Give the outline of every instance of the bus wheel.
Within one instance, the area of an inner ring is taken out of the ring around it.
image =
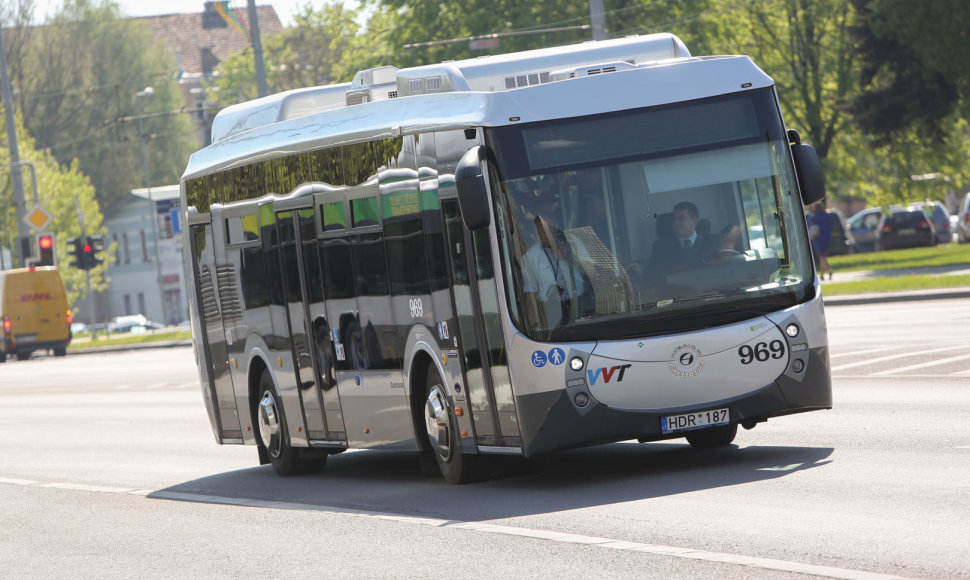
[[[453,484],[467,483],[473,479],[474,463],[476,457],[463,454],[455,416],[453,411],[449,406],[442,381],[434,365],[431,365],[428,371],[426,386],[425,417],[426,431],[431,449],[435,456],[439,468],[446,481]]]
[[[265,448],[276,473],[281,476],[297,475],[319,471],[325,466],[327,455],[323,454],[310,459],[300,457],[300,450],[290,446],[285,435],[286,423],[276,390],[268,370],[263,369],[260,379],[260,390],[261,396],[256,408],[256,417],[259,430],[260,444]]]
[[[725,446],[732,443],[737,433],[737,424],[733,424],[722,426],[714,427],[691,432],[686,435],[686,439],[693,448],[702,449],[708,449]]]

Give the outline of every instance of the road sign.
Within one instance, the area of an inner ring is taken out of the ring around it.
[[[36,204],[24,215],[24,222],[36,231],[41,232],[45,231],[52,219],[52,214],[38,204]]]

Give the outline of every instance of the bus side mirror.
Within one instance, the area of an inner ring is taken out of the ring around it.
[[[490,223],[490,214],[485,179],[480,165],[486,154],[486,149],[479,145],[473,147],[466,152],[458,163],[455,174],[456,188],[463,221],[466,227],[472,231],[487,227]]]
[[[801,189],[802,203],[807,206],[822,200],[826,195],[824,177],[819,159],[816,152],[812,146],[798,143],[794,143],[791,147],[796,172]]]

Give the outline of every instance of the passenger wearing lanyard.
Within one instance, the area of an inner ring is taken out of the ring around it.
[[[555,328],[574,319],[578,313],[573,308],[575,300],[584,293],[583,273],[572,258],[572,247],[566,235],[559,227],[559,196],[548,189],[533,198],[537,214],[535,218],[538,240],[525,252],[522,270],[523,278],[523,290],[526,294],[526,309],[538,308],[540,314],[532,320],[545,320],[545,328]]]

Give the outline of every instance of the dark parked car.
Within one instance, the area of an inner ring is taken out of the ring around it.
[[[937,240],[934,227],[922,210],[893,210],[885,215],[879,230],[879,238],[877,244],[877,249],[891,249],[921,246],[936,246]]]
[[[910,204],[908,210],[921,210],[932,223],[938,243],[948,243],[952,241],[952,233],[949,216],[949,213],[943,204],[939,202],[926,202],[918,202]]]

